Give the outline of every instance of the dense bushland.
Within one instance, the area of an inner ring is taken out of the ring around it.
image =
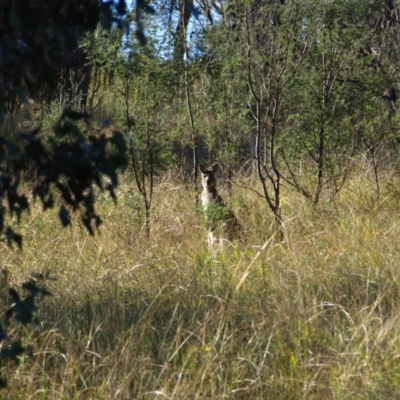
[[[15,8],[11,0],[0,10],[1,48],[6,55],[0,66],[0,229],[3,233],[0,290],[4,320],[0,334],[1,377],[7,380],[8,388],[0,393],[3,398],[170,398],[371,399],[400,397],[398,320],[399,316],[399,191],[398,70],[400,10],[394,1],[228,1],[222,3],[158,2],[154,9],[142,1],[128,14],[123,1],[103,3],[87,0],[71,20],[76,2],[62,2],[59,13],[47,2],[31,2],[28,8]],[[207,231],[199,204],[198,164],[217,160],[222,168],[220,183],[222,194],[243,226],[243,239],[212,253],[206,245]],[[52,295],[39,299],[38,309],[24,298],[23,283],[30,279],[30,290]],[[28,314],[30,325],[20,325],[25,320],[9,318],[10,310]],[[42,14],[40,28],[26,12]],[[98,12],[86,19],[87,7]]]

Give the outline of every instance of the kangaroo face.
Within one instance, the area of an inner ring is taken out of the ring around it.
[[[215,188],[217,184],[217,181],[213,171],[207,171],[203,173],[202,174],[202,186],[206,189]]]
[[[202,175],[202,185],[204,189],[209,190],[215,188],[217,184],[217,180],[215,176],[215,172],[216,172],[218,168],[218,164],[214,164],[209,167],[206,168],[203,164],[199,164],[199,169]]]

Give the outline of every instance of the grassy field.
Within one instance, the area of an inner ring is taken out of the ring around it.
[[[0,399],[322,399],[400,399],[400,183],[394,174],[386,173],[381,182],[382,196],[377,202],[373,178],[361,172],[350,178],[334,203],[323,203],[314,211],[299,194],[284,191],[283,204],[285,239],[282,243],[273,235],[271,215],[264,201],[251,192],[236,187],[231,201],[246,233],[246,239],[212,255],[208,253],[206,229],[194,207],[194,200],[183,184],[167,175],[156,187],[150,239],[143,234],[140,200],[127,176],[118,191],[119,201],[117,207],[105,196],[99,198],[98,209],[105,222],[96,236],[91,238],[76,218],[71,229],[61,229],[56,212],[42,213],[38,207],[23,219],[20,229],[24,236],[24,251],[11,250],[2,242],[0,267],[10,272],[12,286],[16,287],[35,273],[50,274],[45,285],[54,294],[39,303],[39,324],[26,327],[14,325],[8,330],[9,336],[31,346],[31,354],[23,356],[19,365],[8,364],[1,371],[8,380],[8,388],[0,392]]]

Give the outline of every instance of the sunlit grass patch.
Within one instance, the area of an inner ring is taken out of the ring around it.
[[[12,285],[17,285],[33,275],[42,275],[52,296],[39,303],[38,323],[28,328],[13,326],[9,332],[31,346],[31,352],[24,355],[18,366],[8,365],[3,372],[8,377],[10,398],[221,398],[311,399],[348,398],[396,398],[400,393],[398,376],[400,296],[398,203],[394,198],[386,197],[375,205],[373,185],[366,184],[362,203],[355,191],[363,179],[356,177],[338,194],[335,207],[323,205],[315,209],[296,193],[288,192],[284,195],[285,239],[281,242],[274,234],[266,206],[259,197],[238,188],[232,202],[246,233],[244,240],[228,244],[220,251],[211,254],[207,246],[207,230],[185,188],[165,178],[156,188],[150,238],[144,234],[142,209],[128,180],[123,179],[117,205],[99,194],[98,211],[105,221],[93,238],[74,216],[71,228],[61,229],[56,212],[43,213],[34,207],[20,225],[24,238],[24,251],[11,251],[3,243],[1,267],[10,271]]]

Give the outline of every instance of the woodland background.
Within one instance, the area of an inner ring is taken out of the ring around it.
[[[399,113],[400,3],[387,0],[251,0],[138,2],[128,7],[124,2],[17,0],[1,0],[0,5],[0,199],[2,328],[1,333],[2,398],[166,398],[355,399],[400,398],[399,361],[400,274],[399,267]],[[198,163],[214,161],[221,163],[220,191],[243,227],[243,239],[213,254],[206,246],[207,230],[199,205]]]

